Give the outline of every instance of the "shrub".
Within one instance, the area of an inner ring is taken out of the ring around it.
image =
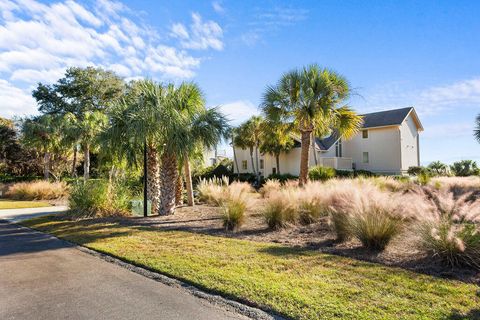
[[[480,271],[480,200],[472,200],[471,194],[466,194],[457,200],[452,192],[440,192],[434,193],[427,190],[427,194],[430,198],[431,209],[431,216],[424,216],[419,223],[419,232],[420,238],[419,247],[428,253],[433,257],[437,257],[450,266],[465,265],[475,268]]]
[[[335,177],[336,171],[335,173],[335,169],[329,167],[317,166],[310,169],[308,175],[309,173],[309,179],[313,181],[326,181],[330,179]]]
[[[373,177],[378,175],[376,173],[366,170],[362,170],[363,169],[359,170],[355,170],[354,172],[354,176],[357,177]]]
[[[455,176],[459,176],[463,177],[467,176],[478,175],[480,174],[480,170],[477,166],[477,162],[470,160],[461,160],[463,161],[454,162],[452,166],[451,165],[451,169]]]
[[[433,161],[435,162],[431,162],[428,166],[428,168],[432,174],[439,176],[449,175],[448,174],[448,166],[445,164],[439,161]]]
[[[66,184],[61,182],[35,181],[33,182],[22,182],[14,184],[9,187],[5,195],[10,198],[18,200],[51,200],[63,198],[68,195],[68,188]]]
[[[109,183],[105,181],[88,181],[85,183],[81,181],[77,181],[72,188],[69,199],[70,215],[76,218],[86,218],[112,216],[123,216],[129,214],[129,204],[132,196],[129,191],[129,188],[121,182]]]
[[[298,179],[298,176],[286,173],[287,174],[272,174],[267,177],[267,180],[277,180],[283,183],[289,180],[294,180]]]
[[[344,170],[335,170],[335,175],[336,177],[345,178],[353,178],[354,176],[354,171]]]
[[[417,176],[421,174],[422,173],[428,173],[429,170],[426,168],[422,166],[412,166],[408,168],[407,173],[410,175]]]
[[[266,222],[269,228],[275,230],[286,227],[292,224],[295,224],[298,220],[298,214],[297,199],[298,193],[294,190],[289,189],[285,189],[271,194],[269,198],[267,198],[263,213]]]

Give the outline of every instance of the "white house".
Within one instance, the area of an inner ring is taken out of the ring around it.
[[[414,108],[406,108],[363,114],[363,126],[359,133],[349,140],[341,140],[334,131],[329,137],[315,139],[315,151],[312,143],[310,159],[310,165],[315,166],[315,158],[312,152],[316,152],[317,164],[341,170],[367,170],[378,173],[387,174],[403,174],[412,166],[418,166],[420,163],[419,132],[423,131],[423,127]],[[300,170],[300,158],[301,146],[299,138],[289,152],[280,154],[280,172],[298,175]],[[244,173],[253,173],[250,154],[249,150],[235,147],[235,172]],[[262,175],[266,176],[277,172],[275,157],[269,154],[259,154],[259,168]]]

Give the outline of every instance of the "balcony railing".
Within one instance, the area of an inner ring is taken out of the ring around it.
[[[352,160],[351,158],[339,157],[320,157],[318,162],[321,166],[334,168],[340,170],[352,170]]]

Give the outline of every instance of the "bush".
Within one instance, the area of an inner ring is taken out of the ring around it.
[[[417,181],[420,185],[424,186],[428,184],[429,183],[431,179],[430,175],[427,171],[423,171],[419,173],[417,177]]]
[[[63,198],[68,195],[68,188],[66,184],[62,182],[36,181],[32,182],[23,182],[17,183],[9,187],[5,195],[6,197],[11,198],[17,200],[51,200]]]
[[[410,175],[417,176],[423,173],[428,173],[429,171],[428,169],[422,166],[412,166],[408,168],[407,173]]]
[[[267,180],[277,180],[283,183],[289,180],[294,180],[298,179],[298,176],[286,173],[287,174],[272,174],[267,177]]]
[[[453,193],[444,191],[437,193],[427,191],[427,195],[431,198],[432,216],[425,216],[419,223],[419,234],[421,239],[418,246],[433,257],[437,257],[450,266],[465,265],[475,268],[480,271],[480,201],[471,197],[471,194],[466,194],[456,200]]]
[[[330,179],[335,177],[336,174],[335,169],[329,167],[317,166],[310,169],[308,175],[309,175],[309,179],[313,181],[326,181]]]
[[[431,162],[428,166],[428,168],[432,174],[439,176],[443,176],[448,175],[448,166],[445,164],[439,161],[433,161],[435,162]]]
[[[477,166],[477,162],[470,160],[461,160],[463,161],[454,162],[451,168],[452,171],[455,176],[459,176],[463,177],[467,176],[478,175],[480,174],[480,170]]]
[[[335,176],[337,177],[344,178],[353,178],[354,176],[354,171],[344,170],[336,170]]]
[[[366,170],[355,170],[354,172],[354,176],[357,177],[373,177],[377,176],[377,174],[373,172]]]
[[[82,181],[77,181],[72,188],[69,199],[70,215],[76,218],[104,217],[109,216],[124,216],[130,214],[129,207],[132,196],[127,185],[121,182],[109,183],[105,181],[88,181],[85,183]]]

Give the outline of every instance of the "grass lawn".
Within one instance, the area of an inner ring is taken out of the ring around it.
[[[46,207],[50,206],[50,204],[46,202],[28,201],[20,201],[10,200],[0,199],[0,210],[3,209],[14,209],[29,208]]]
[[[475,319],[479,312],[480,298],[476,295],[479,288],[475,285],[437,278],[399,269],[337,256],[272,244],[217,237],[179,231],[161,231],[147,227],[122,226],[115,224],[61,221],[51,217],[44,217],[22,222],[26,226],[53,234],[59,237],[120,258],[209,290],[242,301],[247,301],[291,318],[306,319]]]

